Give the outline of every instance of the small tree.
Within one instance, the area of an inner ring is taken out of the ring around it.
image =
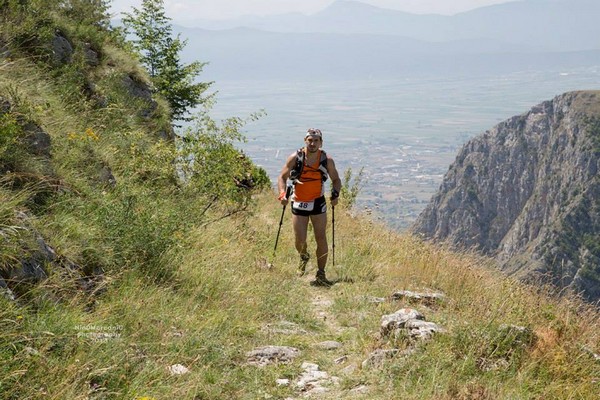
[[[196,61],[186,65],[181,62],[180,55],[181,50],[185,47],[187,40],[181,40],[179,35],[173,38],[171,19],[165,15],[163,0],[143,0],[141,9],[134,8],[132,13],[126,13],[123,21],[128,33],[132,33],[137,37],[131,41],[135,49],[139,54],[141,62],[148,70],[156,90],[167,99],[171,108],[171,116],[173,120],[191,120],[187,115],[190,109],[203,103],[205,99],[202,95],[212,83],[194,83],[195,78],[200,74],[205,63]]]

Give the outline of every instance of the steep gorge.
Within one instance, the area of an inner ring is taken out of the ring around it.
[[[568,92],[533,107],[529,112],[506,120],[465,144],[446,174],[439,190],[412,227],[412,231],[426,238],[448,243],[455,247],[473,249],[494,257],[502,270],[528,281],[547,283],[581,292],[586,299],[592,301],[600,299],[600,182],[598,176],[600,165],[600,91]]]

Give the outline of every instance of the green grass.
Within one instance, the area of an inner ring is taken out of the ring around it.
[[[339,283],[328,291],[309,287],[307,280],[294,276],[295,260],[289,218],[285,220],[274,270],[262,269],[257,261],[264,257],[270,258],[280,209],[271,194],[255,199],[260,207],[251,215],[242,215],[194,230],[180,242],[181,249],[173,249],[162,256],[163,268],[173,272],[170,282],[156,285],[142,270],[130,269],[108,273],[108,291],[96,298],[93,311],[86,310],[87,299],[77,294],[69,301],[37,300],[35,306],[19,307],[3,300],[1,315],[4,337],[1,387],[9,398],[86,398],[91,389],[110,398],[135,398],[140,395],[155,398],[257,398],[268,394],[277,398],[295,395],[292,389],[274,385],[277,378],[299,376],[301,363],[260,368],[245,366],[245,352],[266,344],[295,346],[302,351],[302,360],[314,361],[333,374],[339,374],[342,367],[332,363],[334,357],[314,349],[313,345],[321,340],[341,340],[351,362],[360,364],[374,348],[391,346],[378,336],[380,315],[393,312],[404,304],[389,301],[378,305],[368,302],[364,296],[389,296],[396,289],[434,288],[445,292],[449,300],[437,309],[422,309],[428,319],[444,326],[448,330],[407,360],[391,360],[381,369],[358,369],[344,380],[346,387],[362,383],[372,387],[371,398],[401,397],[415,399],[450,398],[567,398],[574,392],[577,398],[591,398],[597,393],[600,365],[581,348],[599,349],[598,314],[573,300],[556,301],[478,266],[483,261],[471,255],[451,253],[340,213],[336,236],[339,265],[329,270],[332,277],[343,275],[354,278],[354,283]],[[343,331],[334,333],[313,313],[311,302],[317,293],[332,298],[331,312]],[[536,333],[537,341],[523,344],[503,335],[501,324],[524,325]],[[280,321],[294,322],[309,332],[305,335],[275,335],[263,327]],[[116,332],[121,336],[96,343],[81,327],[100,327],[90,333]],[[171,378],[165,368],[177,362],[191,369],[191,374]],[[35,298],[52,291],[51,287],[41,287]],[[25,348],[32,347],[40,353],[32,356]]]

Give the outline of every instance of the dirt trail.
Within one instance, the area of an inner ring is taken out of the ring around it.
[[[368,399],[368,388],[364,386],[358,386],[350,389],[342,387],[341,383],[343,378],[351,376],[359,367],[351,361],[357,357],[348,352],[353,347],[351,343],[342,343],[331,339],[338,338],[348,329],[340,325],[332,309],[334,303],[335,293],[334,289],[313,288],[314,296],[311,303],[313,313],[318,320],[324,323],[326,330],[319,337],[315,346],[321,359],[326,358],[331,360],[325,368],[308,359],[303,360],[302,367],[304,371],[294,384],[298,392],[297,397],[290,397],[285,400],[305,398],[326,399]]]

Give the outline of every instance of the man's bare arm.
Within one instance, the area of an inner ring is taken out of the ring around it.
[[[295,153],[289,156],[278,177],[278,191],[279,195],[286,192],[287,181],[294,166],[296,158],[296,154]],[[283,205],[287,204],[287,200],[280,199]]]
[[[334,161],[332,158],[328,157],[327,162],[327,167],[328,173],[330,177],[332,185],[332,191],[336,192],[339,195],[342,187],[342,183]],[[333,206],[337,205],[337,197],[331,199]]]

